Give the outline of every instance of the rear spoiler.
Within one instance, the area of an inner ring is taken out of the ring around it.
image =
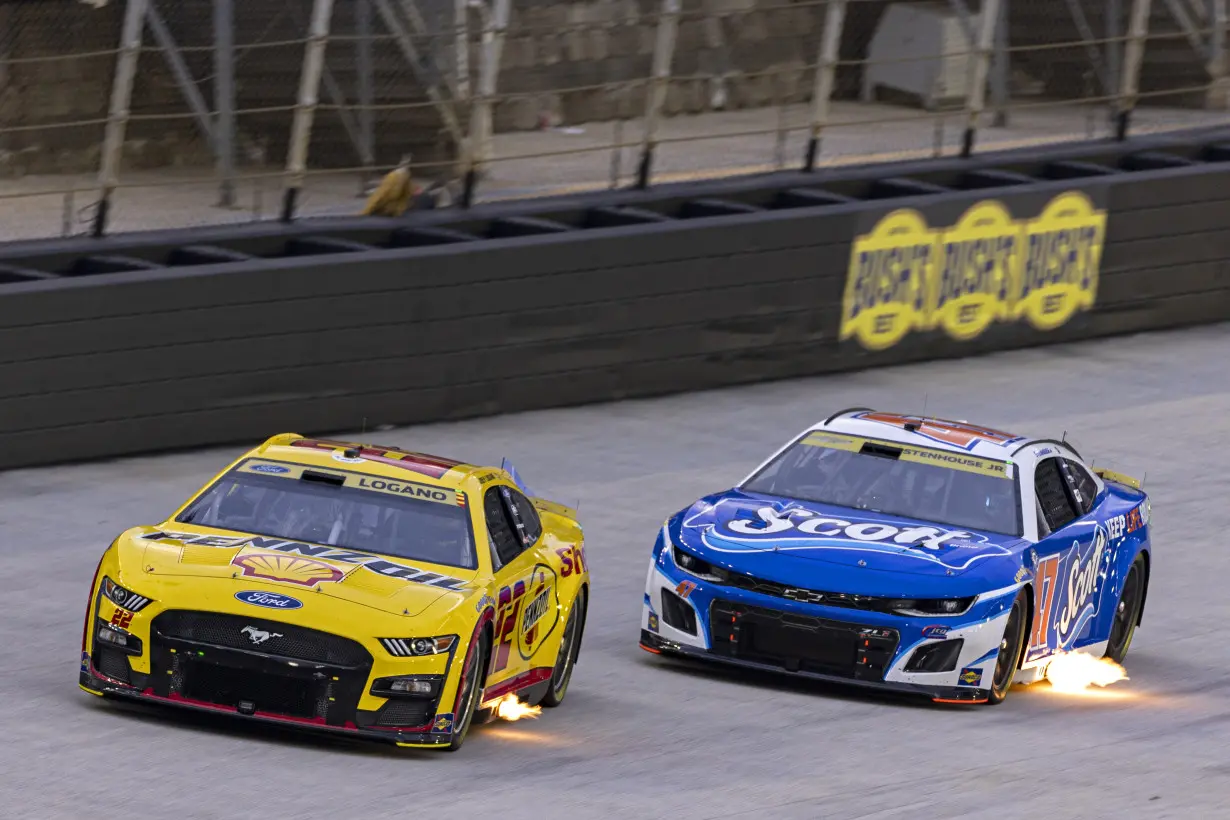
[[[567,506],[563,504],[538,497],[531,497],[531,500],[535,507],[542,511],[565,517],[574,521],[578,520],[578,512],[575,508]]]
[[[1141,489],[1142,485],[1141,481],[1130,476],[1107,469],[1095,467],[1094,472],[1105,481],[1113,482],[1127,486],[1137,490]]]

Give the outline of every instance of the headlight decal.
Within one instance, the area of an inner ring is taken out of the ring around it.
[[[391,654],[398,657],[416,657],[447,653],[456,641],[456,635],[443,636],[424,638],[378,638],[381,645]]]
[[[127,610],[132,613],[138,613],[153,601],[147,597],[139,595],[121,586],[105,575],[100,589],[103,596],[119,607]]]

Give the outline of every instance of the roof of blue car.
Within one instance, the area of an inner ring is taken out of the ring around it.
[[[1006,459],[1030,438],[964,421],[957,421],[925,416],[857,408],[839,413],[816,425],[813,429],[894,442],[914,446],[968,453],[994,459]]]

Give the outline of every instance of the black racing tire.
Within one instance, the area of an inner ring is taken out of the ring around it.
[[[582,588],[573,604],[567,621],[553,672],[546,691],[540,702],[542,706],[550,708],[559,706],[564,700],[577,659],[581,635],[584,625],[586,602],[586,591]]]
[[[1116,606],[1106,650],[1103,657],[1121,665],[1128,653],[1139,621],[1145,592],[1146,576],[1145,558],[1143,554],[1136,557],[1125,578],[1123,588]]]
[[[452,752],[461,748],[472,724],[481,698],[483,678],[490,651],[488,633],[484,630],[476,643],[472,644],[462,671],[462,695],[460,699],[460,713],[455,715],[452,736],[446,750]]]
[[[1010,690],[1024,650],[1029,618],[1029,598],[1023,588],[1015,598],[1007,620],[995,666],[992,675],[988,699],[988,705],[997,705],[1006,699]]]

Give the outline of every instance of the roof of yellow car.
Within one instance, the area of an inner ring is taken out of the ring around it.
[[[478,472],[486,472],[494,469],[433,455],[407,451],[397,447],[331,440],[306,438],[295,434],[282,434],[265,441],[254,453],[266,458],[344,469],[359,470],[361,465],[386,475],[418,480],[426,479],[443,485],[455,487]]]

